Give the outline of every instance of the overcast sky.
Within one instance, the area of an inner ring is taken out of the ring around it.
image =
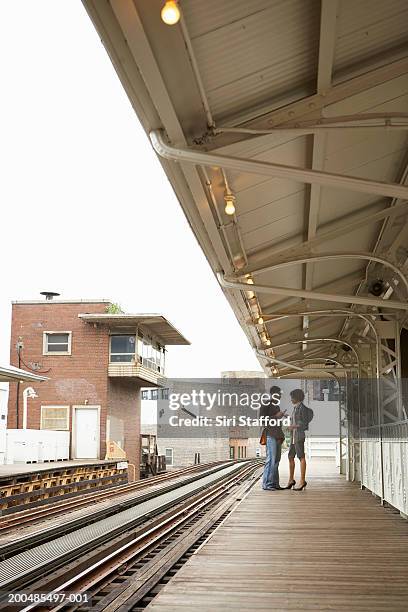
[[[107,55],[80,1],[73,0],[0,0],[0,53],[2,58],[0,147],[1,165],[0,197],[2,208],[1,238],[2,264],[0,314],[0,362],[8,363],[11,299],[37,299],[42,290],[58,290],[63,298],[107,298],[119,303],[128,312],[159,312],[167,316],[192,343],[192,347],[178,347],[169,350],[167,375],[217,377],[221,370],[260,370],[259,365],[186,221],[170,185],[131,107]]]

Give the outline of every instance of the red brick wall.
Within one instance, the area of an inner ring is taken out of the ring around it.
[[[18,427],[22,427],[23,419],[23,390],[29,386],[33,386],[39,397],[28,400],[28,418],[27,425],[29,429],[39,429],[41,406],[52,405],[70,405],[70,429],[72,433],[72,405],[101,405],[100,442],[100,458],[104,458],[106,453],[107,417],[111,414],[111,434],[109,438],[122,443],[129,462],[135,465],[136,478],[139,478],[140,450],[140,384],[135,381],[124,378],[114,379],[108,377],[109,348],[109,330],[102,326],[95,327],[78,318],[78,313],[104,313],[108,303],[86,303],[66,304],[54,301],[35,304],[13,304],[12,311],[11,355],[10,363],[18,367],[16,344],[20,339],[23,343],[21,369],[30,369],[33,363],[41,363],[41,372],[51,380],[40,383],[25,383],[20,385],[19,396],[19,412]],[[71,355],[43,355],[43,331],[72,331]],[[10,384],[8,411],[8,428],[16,428],[16,384]]]
[[[101,406],[101,459],[105,456],[107,398],[108,378],[107,373],[109,354],[109,336],[106,328],[93,326],[78,319],[78,313],[104,313],[108,303],[84,303],[70,304],[53,301],[37,304],[12,304],[11,364],[17,366],[18,362],[16,344],[20,338],[24,345],[21,353],[22,359],[21,368],[26,369],[25,363],[30,366],[34,361],[41,364],[41,371],[45,371],[50,380],[40,383],[28,383],[20,384],[19,401],[19,427],[22,427],[23,411],[23,402],[22,391],[29,386],[33,386],[40,397],[28,400],[28,428],[40,429],[40,405],[70,405],[70,430],[72,422],[72,405],[88,403]],[[43,355],[43,331],[72,331],[72,344],[71,355]],[[8,409],[8,428],[16,428],[16,394],[17,384],[10,384],[10,391]]]
[[[140,469],[140,416],[141,412],[140,391],[140,384],[135,381],[124,378],[120,379],[111,378],[109,381],[108,392],[108,416],[110,421],[109,434],[110,439],[118,443],[125,451],[129,462],[135,466],[135,476],[138,480]],[[128,474],[131,476],[131,469]]]

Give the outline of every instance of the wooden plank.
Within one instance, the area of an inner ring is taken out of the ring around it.
[[[361,491],[357,484],[347,483],[344,478],[336,474],[330,461],[314,462],[310,466],[307,490],[299,493],[291,491],[269,492],[256,487],[216,531],[208,542],[176,574],[146,609],[151,611],[193,610],[197,612],[212,610],[291,610],[381,612],[386,609],[406,611],[408,599],[408,524],[396,512],[381,507],[377,499],[368,491]]]

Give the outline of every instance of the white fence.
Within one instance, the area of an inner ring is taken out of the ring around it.
[[[6,455],[5,464],[53,461],[69,459],[70,432],[64,431],[19,429],[8,429],[6,432]]]
[[[408,515],[408,421],[404,422],[382,425],[380,438],[378,427],[369,428],[362,430],[361,445],[361,460],[362,484],[377,495],[396,508],[405,515]]]
[[[307,458],[336,459],[336,465],[339,466],[339,458],[340,454],[339,450],[340,446],[338,437],[306,437],[305,450]]]
[[[5,462],[6,446],[6,434],[7,412],[8,388],[8,383],[0,383],[0,466]]]

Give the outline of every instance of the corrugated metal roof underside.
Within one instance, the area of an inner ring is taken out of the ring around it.
[[[183,3],[183,12],[200,69],[201,75],[214,117],[220,122],[224,117],[235,115],[248,108],[270,104],[290,92],[299,91],[298,97],[314,92],[315,84],[315,75],[318,53],[320,1],[290,0],[257,0],[249,2],[221,2],[217,0],[195,1]]]
[[[316,93],[320,39],[321,2],[297,0],[181,0],[181,7],[209,105],[217,126],[238,125],[255,117],[267,130],[272,126],[264,116],[275,108],[285,108],[295,101]],[[252,173],[225,171],[236,198],[236,224],[224,212],[224,184],[220,168],[210,165],[206,168],[215,198],[215,206],[208,196],[183,195],[171,171],[169,176],[197,236],[203,235],[193,216],[199,217],[211,236],[203,202],[206,197],[225,249],[213,267],[220,271],[225,256],[231,263],[231,268],[246,260],[253,267],[284,249],[302,244],[308,237],[311,185]],[[408,57],[407,0],[358,0],[339,0],[334,32],[332,84],[345,83],[369,75],[381,65],[391,66],[389,76],[376,84],[348,91],[343,99],[323,108],[323,118],[363,113],[408,113],[408,75],[396,76],[391,69],[396,59]],[[159,4],[134,0],[160,73],[187,143],[204,151],[210,146],[222,154],[306,168],[312,168],[314,135],[298,136],[287,131],[258,137],[224,135],[208,139],[205,114],[180,27],[166,28],[159,20]],[[323,155],[322,170],[380,181],[401,182],[408,144],[406,131],[346,130],[328,132]],[[320,189],[315,231],[317,235],[366,216],[366,224],[314,247],[315,252],[352,251],[370,251],[375,248],[384,221],[370,222],[370,215],[394,204],[393,199],[324,185]],[[352,295],[365,280],[367,261],[339,259],[314,263],[309,269],[312,289]],[[306,266],[297,264],[282,270],[255,275],[262,284],[298,289],[305,289]],[[284,338],[303,337],[301,318],[267,324],[273,345]],[[298,298],[256,293],[263,312],[307,304]],[[226,291],[239,320],[253,344],[254,337],[248,323],[252,313],[237,292]],[[309,332],[337,336],[345,319],[311,320]],[[318,301],[314,298],[306,300],[310,307],[348,307],[345,303]],[[175,124],[163,117],[162,126],[170,137]],[[213,251],[200,239],[209,261],[214,262]],[[210,236],[211,247],[217,253],[216,241]],[[304,109],[319,119],[318,110]],[[287,349],[279,348],[276,356],[287,354]],[[145,68],[145,79],[149,80],[149,70]],[[159,104],[152,92],[152,104]],[[321,347],[321,354],[326,355],[327,347]]]

